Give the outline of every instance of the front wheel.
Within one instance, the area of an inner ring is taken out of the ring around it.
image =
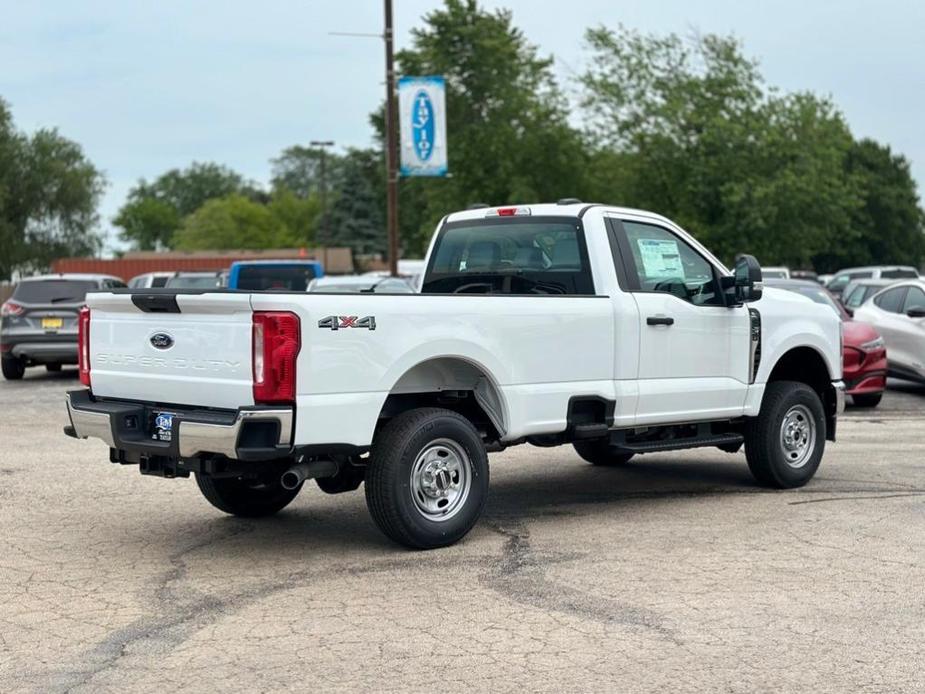
[[[823,406],[818,394],[811,387],[799,382],[781,381],[769,383],[766,388],[758,417],[749,419],[746,424],[745,447],[747,462],[754,477],[762,485],[779,488],[791,488],[803,486],[813,477],[820,464],[824,449],[826,436],[826,425]]]
[[[206,475],[196,474],[196,481],[203,496],[215,507],[224,512],[235,516],[253,518],[273,515],[288,505],[298,495],[302,485],[290,491],[282,487],[278,476],[273,476],[260,480],[237,478],[214,478]]]
[[[468,420],[456,412],[438,408],[421,408],[408,411],[391,420],[377,435],[374,441],[366,471],[365,492],[368,509],[378,528],[393,541],[413,549],[428,549],[450,545],[464,537],[478,520],[487,499],[489,472],[487,453],[478,432]]]

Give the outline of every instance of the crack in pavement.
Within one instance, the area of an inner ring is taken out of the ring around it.
[[[506,539],[501,557],[481,579],[482,584],[515,602],[542,610],[553,611],[608,625],[613,624],[646,629],[677,645],[683,644],[674,631],[665,625],[662,616],[654,611],[615,600],[590,595],[580,590],[549,579],[546,575],[547,566],[586,558],[584,554],[537,553],[531,544],[529,531],[522,520],[496,516],[485,520],[487,526]]]
[[[874,500],[925,496],[925,490],[921,491],[912,491],[905,493],[876,493],[865,495],[846,496],[804,500],[788,502],[788,505],[797,505],[817,503],[863,500]]]

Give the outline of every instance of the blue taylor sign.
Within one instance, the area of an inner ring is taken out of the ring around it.
[[[447,162],[445,100],[445,80],[438,76],[425,77],[401,77],[398,83],[400,137],[400,172],[402,176],[445,176],[447,172]]]

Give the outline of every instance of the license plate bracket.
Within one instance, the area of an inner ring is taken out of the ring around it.
[[[151,416],[150,438],[153,440],[167,443],[171,442],[173,438],[174,424],[176,413],[160,411],[152,411]]]

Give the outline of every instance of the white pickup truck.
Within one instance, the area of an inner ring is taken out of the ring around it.
[[[744,445],[748,466],[760,484],[782,488],[801,486],[813,477],[843,406],[840,322],[831,310],[790,292],[762,288],[760,268],[751,256],[742,256],[733,273],[689,235],[666,218],[643,211],[565,201],[556,204],[472,209],[447,215],[433,237],[419,294],[339,294],[216,290],[120,290],[92,293],[80,319],[79,373],[86,388],[68,392],[69,436],[101,438],[109,447],[111,462],[138,465],[143,474],[195,478],[206,499],[223,512],[250,517],[274,514],[292,501],[308,478],[330,494],[357,489],[363,481],[371,517],[388,537],[411,548],[430,548],[454,543],[470,531],[485,505],[489,481],[488,452],[523,443],[544,446],[571,444],[582,458],[595,465],[622,465],[640,453],[710,446],[734,453]]]

